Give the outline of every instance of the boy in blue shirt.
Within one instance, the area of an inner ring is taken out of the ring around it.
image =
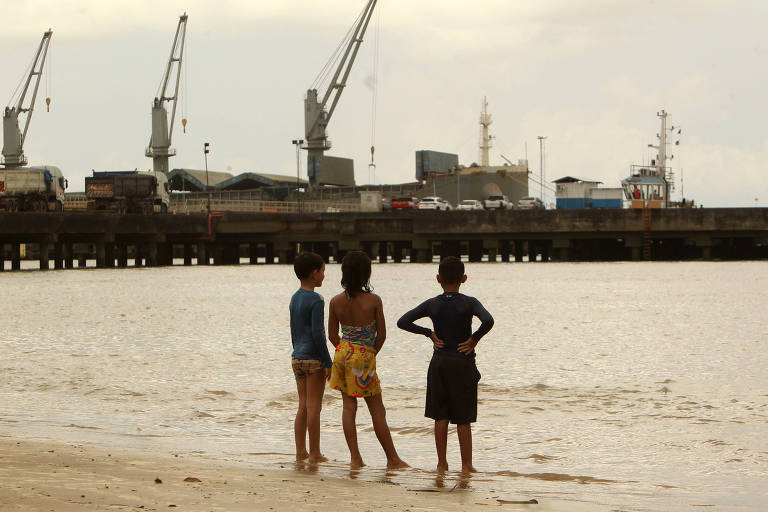
[[[438,459],[437,470],[443,471],[448,469],[446,454],[449,422],[457,425],[457,431],[461,453],[462,471],[467,473],[476,471],[472,463],[472,445],[471,424],[477,420],[477,386],[481,376],[476,366],[474,349],[482,337],[492,328],[494,321],[492,317],[477,299],[459,293],[459,287],[468,279],[464,272],[464,265],[457,257],[447,257],[440,261],[438,279],[444,293],[426,301],[402,316],[397,323],[398,327],[412,333],[424,335],[432,340],[434,351],[428,370],[425,416],[435,420],[434,434]],[[414,321],[428,316],[433,322],[433,330],[416,325]],[[473,315],[480,319],[481,325],[475,332],[471,332]]]
[[[320,451],[320,415],[326,380],[330,378],[332,362],[328,351],[324,326],[324,299],[314,289],[321,286],[324,279],[325,264],[322,258],[314,253],[307,252],[297,255],[294,264],[295,273],[302,286],[293,294],[290,303],[290,324],[293,349],[292,358],[292,366],[298,391],[299,403],[294,425],[297,460],[309,459],[310,463],[327,461]],[[306,447],[307,431],[309,435],[309,452]]]

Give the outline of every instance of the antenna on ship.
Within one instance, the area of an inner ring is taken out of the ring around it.
[[[488,102],[485,96],[482,103],[482,108],[480,118],[481,131],[480,156],[481,166],[488,167],[489,165],[489,151],[492,146],[492,142],[495,136],[489,134],[489,127],[492,123],[492,117],[487,111]]]
[[[667,155],[668,136],[668,132],[674,135],[680,135],[682,130],[681,126],[671,126],[671,128],[667,128],[667,119],[669,115],[663,108],[657,115],[661,121],[661,130],[657,135],[658,145],[649,144],[648,146],[657,150],[657,157],[655,161],[652,161],[652,166],[656,168],[657,176],[664,181],[666,188],[664,196],[665,206],[668,206],[670,192],[675,190],[674,177],[674,173],[671,167],[667,167],[667,161],[674,159],[674,154]],[[680,142],[679,139],[675,141],[675,145],[679,146]]]

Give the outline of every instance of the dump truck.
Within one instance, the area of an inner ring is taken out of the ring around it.
[[[168,182],[164,173],[151,171],[94,171],[92,176],[85,178],[85,186],[86,198],[88,202],[87,207],[89,211],[105,211],[117,213],[140,213],[144,214],[161,213],[167,213],[169,204]]]
[[[30,211],[36,212],[63,211],[64,192],[67,187],[67,181],[63,176],[59,168],[52,166],[42,166],[38,167],[10,168],[0,168],[0,210],[13,212]]]

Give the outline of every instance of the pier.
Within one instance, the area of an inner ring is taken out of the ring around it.
[[[414,211],[292,214],[227,212],[183,215],[129,215],[86,213],[0,213],[0,270],[20,270],[22,260],[38,260],[40,269],[62,269],[87,267],[116,268],[131,266],[266,264],[291,263],[298,250],[313,250],[329,262],[338,262],[349,250],[363,250],[379,263],[428,262],[451,254],[472,262],[508,262],[768,259],[768,209],[764,208],[696,209],[454,211],[450,212]]]

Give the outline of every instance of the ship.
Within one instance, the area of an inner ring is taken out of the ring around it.
[[[671,193],[675,191],[674,174],[673,169],[666,164],[673,159],[675,155],[668,155],[669,140],[668,135],[680,135],[682,130],[679,126],[666,127],[669,115],[664,109],[657,113],[661,123],[661,130],[657,135],[658,145],[651,144],[647,146],[657,150],[656,158],[651,160],[649,165],[631,165],[630,176],[622,180],[621,185],[630,208],[661,208],[693,206],[693,201],[686,202],[684,198],[681,202],[671,201]],[[674,145],[679,145],[679,140],[675,140]]]
[[[489,128],[492,123],[492,118],[487,109],[488,105],[487,99],[483,98],[480,117],[480,143],[479,147],[480,163],[473,163],[467,166],[458,164],[458,155],[425,150],[416,151],[416,181],[421,184],[415,191],[416,197],[438,196],[457,206],[462,200],[483,200],[491,196],[506,196],[512,204],[517,204],[518,200],[529,196],[529,175],[528,160],[520,159],[515,163],[501,155],[506,162],[502,165],[490,165],[490,150],[495,137],[489,134]]]

